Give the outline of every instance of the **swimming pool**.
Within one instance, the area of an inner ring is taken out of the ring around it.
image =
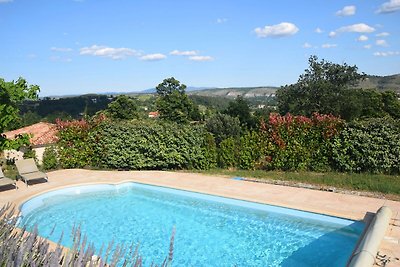
[[[273,206],[190,192],[135,183],[126,183],[118,185],[97,185],[72,187],[43,194],[24,203],[21,207],[22,218],[21,223],[31,227],[36,223],[40,235],[56,242],[64,231],[63,245],[69,246],[73,243],[69,234],[74,225],[80,224],[82,231],[98,249],[112,240],[120,244],[140,243],[139,252],[143,257],[146,266],[152,262],[159,263],[167,256],[172,229],[176,228],[173,266],[338,266],[345,266],[364,227],[362,223],[344,219]]]

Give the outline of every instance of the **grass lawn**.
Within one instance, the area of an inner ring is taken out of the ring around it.
[[[329,172],[325,173],[305,172],[266,171],[258,170],[251,171],[245,170],[235,170],[214,169],[200,172],[206,174],[230,176],[233,177],[237,176],[247,178],[255,178],[258,180],[270,183],[274,183],[278,181],[282,181],[295,185],[300,183],[323,187],[324,188],[333,187],[337,189],[365,192],[371,192],[389,199],[400,201],[400,176],[377,174],[365,174],[345,173]]]

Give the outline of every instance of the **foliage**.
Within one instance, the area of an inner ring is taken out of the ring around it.
[[[218,155],[218,165],[223,168],[233,168],[237,166],[237,161],[238,149],[237,140],[231,137],[229,137],[221,142],[219,146]]]
[[[45,267],[62,266],[93,266],[104,267],[108,266],[112,267],[117,266],[142,266],[142,257],[137,253],[137,249],[133,251],[134,245],[130,249],[126,246],[118,246],[114,247],[113,244],[109,244],[103,258],[95,255],[95,246],[91,243],[87,243],[86,236],[82,236],[80,229],[76,228],[72,232],[74,243],[70,249],[65,249],[58,243],[55,248],[51,248],[49,241],[38,236],[38,232],[36,226],[30,233],[24,228],[20,229],[18,224],[19,216],[15,216],[15,211],[9,204],[0,208],[0,248],[0,266],[41,266]],[[174,232],[173,232],[170,243],[169,255],[160,266],[170,266],[172,261],[173,255]],[[111,254],[111,248],[115,248],[113,252]]]
[[[241,96],[239,94],[235,100],[230,102],[228,108],[223,112],[233,117],[237,117],[239,120],[242,126],[248,129],[250,129],[254,128],[256,124],[254,119],[252,115],[251,115],[249,103]]]
[[[332,148],[333,156],[333,163],[336,170],[349,172],[366,172],[375,173],[400,174],[400,121],[389,118],[377,118],[363,121],[356,121],[347,125],[340,135],[335,137]]]
[[[62,168],[80,168],[93,165],[94,152],[93,147],[94,142],[92,133],[94,128],[106,118],[102,116],[90,120],[80,119],[82,120],[65,121],[57,120],[57,125],[59,132],[59,140],[57,144],[57,148],[60,164]]]
[[[81,116],[91,116],[102,110],[106,109],[112,98],[105,95],[88,94],[74,97],[65,97],[55,98],[47,97],[37,100],[24,101],[21,106],[21,113],[24,114],[30,112],[37,114],[42,120],[53,122],[58,118],[65,120],[78,119],[83,117]]]
[[[206,121],[206,128],[208,132],[212,133],[215,139],[216,144],[218,145],[225,139],[232,137],[236,139],[239,138],[242,131],[238,117],[232,117],[228,115],[224,114],[217,114],[207,120]]]
[[[204,154],[204,158],[207,160],[201,161],[205,164],[203,166],[199,166],[198,170],[199,169],[204,169],[202,170],[214,168],[217,166],[217,147],[213,135],[207,132],[204,136],[203,147],[202,149]]]
[[[350,86],[354,86],[359,81],[364,78],[365,74],[359,74],[357,66],[350,66],[345,63],[341,65],[332,63],[324,60],[319,61],[316,56],[309,57],[309,68],[305,70],[305,73],[300,76],[297,83],[280,88],[277,92],[278,106],[280,114],[285,114],[289,112],[295,114],[310,116],[314,113],[329,114],[344,117],[341,111],[345,111],[341,105],[346,102],[344,95],[345,90]]]
[[[215,165],[215,144],[213,139],[203,128],[198,126],[182,125],[174,123],[159,123],[151,121],[140,121],[128,123],[112,123],[105,121],[91,133],[92,137],[91,145],[93,153],[91,156],[94,160],[94,166],[119,169],[202,169],[209,168]]]
[[[55,146],[51,145],[51,146],[46,147],[43,154],[43,163],[42,161],[43,169],[46,170],[50,170],[57,169],[59,166],[58,156],[57,149]]]
[[[391,91],[380,92],[375,89],[348,89],[343,92],[343,99],[340,113],[343,119],[350,121],[355,119],[372,118],[376,118],[388,116],[392,116],[394,118],[400,118],[400,100],[398,100],[395,92]]]
[[[344,125],[343,121],[331,115],[322,115],[315,113],[309,118],[302,116],[292,116],[290,113],[284,116],[275,113],[271,113],[268,124],[262,123],[261,130],[265,139],[265,143],[268,147],[265,150],[266,155],[265,168],[270,169],[293,170],[328,170],[330,164],[329,160],[331,151],[330,146],[333,137],[337,136]]]
[[[264,151],[265,145],[261,136],[258,132],[253,131],[251,132],[246,132],[240,139],[240,149],[238,153],[238,164],[239,168],[244,170],[255,169],[259,163],[260,158],[261,158]]]
[[[26,79],[20,78],[16,81],[7,82],[0,78],[0,133],[2,133],[9,128],[10,124],[19,119],[19,104],[26,99],[35,99],[38,97],[38,93],[40,89],[38,85],[28,85]],[[11,140],[7,140],[5,136],[1,134],[0,141],[0,151],[13,147],[18,146],[21,142],[17,137],[15,141]],[[23,145],[28,138],[21,136],[23,139]]]
[[[181,123],[186,123],[190,120],[200,120],[200,114],[197,106],[190,100],[185,92],[186,85],[182,84],[177,80],[172,77],[165,80],[156,87],[158,97],[156,101],[156,107],[160,114],[160,118],[174,122]]]
[[[114,101],[109,104],[106,110],[106,114],[110,115],[111,118],[125,120],[137,119],[139,116],[137,104],[135,100],[124,95],[119,95]]]
[[[37,158],[36,152],[33,148],[32,146],[28,146],[24,148],[24,152],[23,157],[25,159],[32,158],[37,162],[38,159]]]

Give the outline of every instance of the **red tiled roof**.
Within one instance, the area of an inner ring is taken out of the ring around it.
[[[40,122],[26,127],[4,133],[8,139],[13,139],[16,135],[23,134],[31,134],[32,136],[30,140],[31,144],[36,146],[37,145],[44,145],[53,143],[57,142],[58,138],[57,135],[58,131],[56,125],[54,124],[44,122]]]
[[[153,112],[149,112],[148,115],[150,117],[158,117],[159,116],[159,112],[157,111]]]

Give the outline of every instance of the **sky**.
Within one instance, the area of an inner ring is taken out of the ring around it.
[[[358,65],[359,71],[374,75],[390,75],[400,73],[400,0],[309,0],[305,1],[291,0],[204,0],[198,1],[180,0],[0,0],[0,78],[10,81],[23,77],[31,84],[38,84],[41,89],[40,96],[111,92],[130,92],[153,88],[165,78],[174,77],[188,86],[209,87],[279,86],[294,83],[308,66],[307,60],[312,55],[339,64]]]

